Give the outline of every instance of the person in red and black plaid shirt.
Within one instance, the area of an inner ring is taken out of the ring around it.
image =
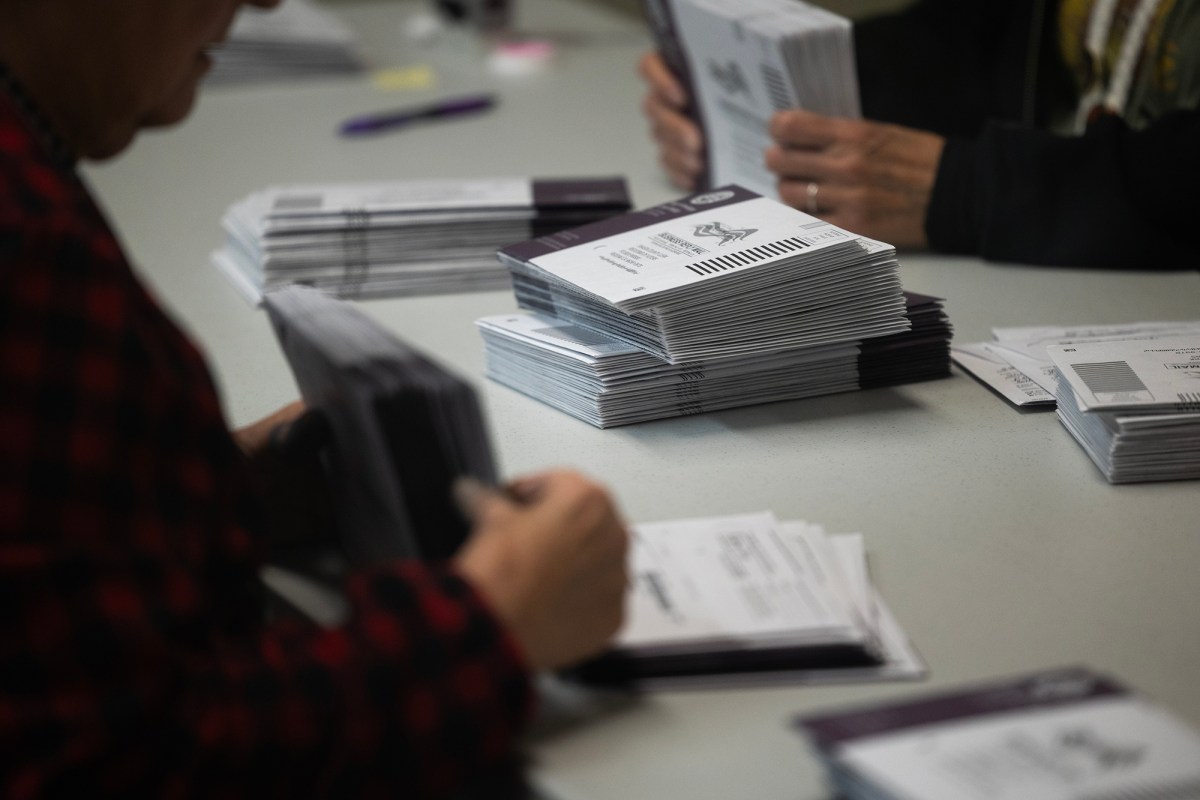
[[[264,556],[266,527],[251,458],[273,424],[295,418],[295,407],[258,426],[230,434],[202,357],[137,281],[113,234],[73,169],[76,158],[107,158],[127,147],[140,127],[177,122],[188,113],[209,58],[203,51],[223,37],[241,0],[0,0],[0,356],[0,796],[10,798],[99,796],[216,797],[282,796],[389,797],[460,796],[508,785],[514,742],[531,712],[530,671],[570,664],[603,648],[620,623],[625,585],[626,531],[606,491],[574,472],[556,471],[518,481],[506,496],[480,489],[471,498],[476,530],[455,559],[445,564],[391,563],[355,573],[345,587],[354,611],[342,628],[322,629],[293,620],[264,624],[258,571]]]

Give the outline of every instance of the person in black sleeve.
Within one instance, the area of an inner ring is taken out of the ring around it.
[[[775,144],[762,156],[777,177],[781,200],[850,230],[903,247],[1035,264],[1138,269],[1194,269],[1197,262],[1190,243],[1190,195],[1200,180],[1200,5],[1186,0],[1015,0],[998,4],[980,0],[920,0],[901,12],[862,21],[855,26],[855,48],[864,120],[834,118],[796,109],[778,113],[769,124]],[[647,53],[638,67],[649,88],[642,104],[665,170],[677,187],[693,190],[703,165],[703,136],[682,112],[688,97],[656,53]]]

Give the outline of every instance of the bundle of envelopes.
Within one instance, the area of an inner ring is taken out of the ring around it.
[[[901,291],[893,248],[865,239],[737,186],[725,188],[502,249],[499,256],[511,268],[517,302],[535,316],[508,315],[479,320],[487,351],[489,376],[601,427],[731,407],[919,380],[948,375],[950,327],[938,300]]]
[[[1058,370],[1056,396],[1059,419],[1111,483],[1200,478],[1200,333],[1192,336],[1048,346],[1047,352]]]
[[[249,299],[257,304],[263,292],[294,283],[311,285],[343,297],[387,296],[507,288],[509,275],[494,258],[498,247],[622,213],[631,206],[623,178],[536,179],[502,178],[427,180],[273,187],[253,194],[233,205],[221,221],[227,235],[226,246],[213,255],[214,262]]]
[[[827,534],[821,526],[799,521],[781,521],[769,512],[729,516],[631,525],[630,589],[625,622],[611,650],[572,671],[574,677],[590,682],[635,684],[647,688],[679,688],[746,683],[919,678],[926,668],[870,580],[863,537],[858,534]]]
[[[267,10],[246,6],[239,12],[227,38],[213,53],[214,65],[206,80],[220,84],[361,72],[365,64],[359,53],[357,35],[336,14],[307,0],[286,0],[277,9]]]
[[[950,329],[939,299],[904,293],[914,330],[866,340],[673,364],[622,341],[571,323],[535,314],[498,315],[477,320],[485,345],[486,371],[492,379],[602,428],[708,411],[892,385],[942,377],[948,374]]]
[[[1200,320],[1175,320],[1075,326],[1000,327],[992,329],[992,341],[957,344],[952,347],[951,357],[956,364],[1011,403],[1020,407],[1054,407],[1054,394],[1057,390],[1058,372],[1047,353],[1048,346],[1117,341],[1148,341],[1179,336],[1200,335]]]
[[[469,385],[381,327],[357,308],[308,287],[295,286],[269,293],[263,302],[308,409],[323,416],[331,434],[328,452],[323,455],[339,533],[347,555],[357,563],[399,557],[447,558],[467,535],[468,525],[453,501],[452,483],[463,475],[491,484],[496,478],[485,424],[475,393]]]
[[[686,88],[693,103],[687,112],[704,132],[707,174],[701,184],[707,186],[736,183],[769,196],[776,196],[776,178],[764,167],[762,155],[771,144],[767,125],[775,111],[797,107],[840,117],[859,117],[860,107],[851,22],[846,18],[800,0],[642,0],[648,22],[663,60]]]
[[[993,329],[993,341],[958,345],[952,349],[953,361],[1016,406],[1056,406],[1060,420],[1110,482],[1117,483],[1200,478],[1200,365],[1195,348],[1200,345],[1200,320],[1178,320],[1090,326],[1001,328]]]
[[[1177,716],[1114,679],[1082,667],[1070,667],[982,683],[911,700],[801,717],[796,724],[815,748],[839,797],[849,800],[1041,800],[1169,800],[1200,797],[1200,734]]]

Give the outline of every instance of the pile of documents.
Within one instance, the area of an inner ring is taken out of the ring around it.
[[[918,678],[925,674],[924,666],[870,580],[862,535],[856,534],[829,535],[821,526],[798,521],[779,521],[769,512],[631,525],[630,592],[625,623],[612,650],[574,670],[572,676],[588,682],[633,684],[647,688],[678,688],[785,681],[800,682]]]
[[[508,315],[480,320],[491,377],[601,427],[752,404],[939,377],[948,374],[950,327],[938,299],[903,293],[892,247],[856,236],[778,202],[733,185],[501,249],[499,256],[511,269],[517,302],[533,316]]]
[[[857,118],[860,110],[851,21],[803,0],[643,0],[644,10],[659,51],[694,101],[689,114],[705,134],[707,175],[702,184],[707,187],[734,182],[767,196],[776,196],[775,177],[763,165],[763,153],[772,143],[768,133],[768,121],[777,110],[800,108],[836,116]]]
[[[1082,668],[1065,668],[964,688],[957,691],[899,703],[801,719],[797,722],[822,760],[839,797],[856,800],[1168,800],[1200,797],[1200,734],[1177,717],[1113,679]]]
[[[1200,478],[1200,361],[1195,354],[1200,342],[1200,321],[1171,321],[1067,328],[1056,327],[994,328],[994,341],[953,346],[952,357],[957,364],[1013,404],[1022,407],[1057,406],[1059,418],[1111,483]]]
[[[1068,346],[1079,343],[1122,341],[1152,341],[1163,338],[1200,334],[1200,320],[1144,322],[1115,325],[1015,327],[993,328],[991,342],[957,344],[952,347],[951,357],[955,363],[1009,402],[1018,407],[1054,407],[1058,373],[1046,350],[1051,345]]]
[[[494,485],[496,477],[486,426],[474,391],[468,384],[394,336],[352,304],[338,301],[313,288],[294,286],[267,295],[264,304],[307,408],[322,415],[330,433],[330,446],[322,459],[343,547],[349,559],[362,564],[403,557],[447,558],[468,534],[468,523],[455,504],[451,485],[462,475]]]
[[[306,0],[286,0],[277,9],[269,10],[247,6],[239,11],[226,41],[213,52],[214,65],[206,80],[211,83],[222,84],[360,72],[365,65],[358,52],[357,36],[337,15]]]
[[[489,317],[477,321],[485,344],[486,370],[488,377],[601,428],[769,402],[781,401],[943,377],[947,375],[950,327],[939,300],[906,292],[907,314],[914,330],[866,340],[674,364],[632,345],[571,323],[535,314],[514,314]]]
[[[227,244],[213,256],[214,263],[252,303],[258,304],[264,292],[295,283],[311,285],[342,297],[375,297],[506,288],[509,284],[508,272],[495,260],[498,247],[625,212],[631,206],[626,185],[622,178],[533,179],[501,178],[497,179],[458,179],[281,186],[259,191],[234,204],[222,219]]]
[[[673,363],[851,341],[909,330],[893,247],[862,238],[785,205],[733,185],[572,230],[502,248],[498,256],[512,271],[516,298],[520,306],[604,332]]]
[[[1175,337],[1143,341],[1125,341],[1049,346],[1048,353],[1058,370],[1057,401],[1058,417],[1111,483],[1200,478],[1200,333],[1187,337]]]

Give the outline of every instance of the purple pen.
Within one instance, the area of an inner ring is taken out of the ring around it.
[[[495,102],[494,96],[489,94],[480,94],[442,100],[427,105],[376,113],[350,119],[342,123],[340,130],[341,135],[360,135],[380,132],[421,120],[458,116],[483,111],[492,107]]]

